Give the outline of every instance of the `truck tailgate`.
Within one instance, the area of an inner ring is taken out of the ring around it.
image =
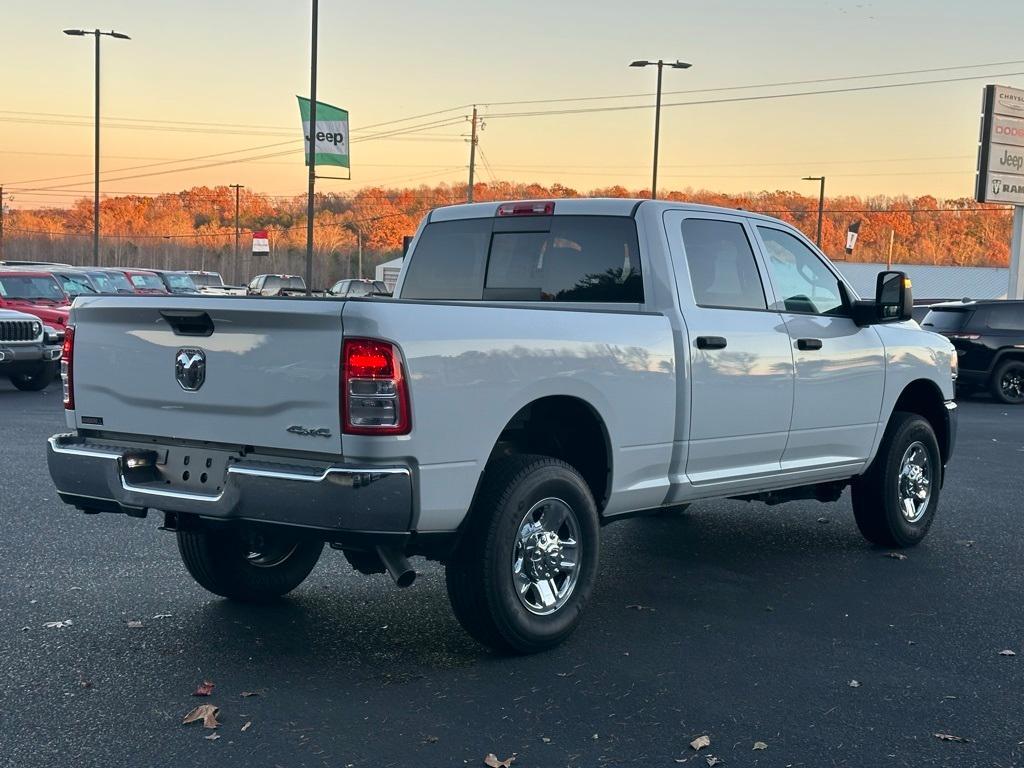
[[[71,311],[76,328],[74,361],[75,427],[138,435],[335,454],[341,454],[339,407],[339,361],[342,339],[341,302],[292,299],[256,299],[197,297],[108,297],[80,299]]]

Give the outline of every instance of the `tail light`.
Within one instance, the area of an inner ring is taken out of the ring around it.
[[[75,330],[74,325],[67,325],[64,330],[64,334],[60,362],[63,397],[63,403],[66,410],[75,410],[74,394],[73,373],[74,342]]]
[[[527,202],[509,203],[500,205],[496,212],[496,216],[500,217],[509,216],[524,216],[553,215],[555,204],[553,201],[535,201],[533,202]]]
[[[384,341],[360,338],[346,338],[343,347],[341,381],[343,432],[350,434],[375,435],[399,435],[409,433],[411,426],[409,396],[400,352],[395,345]]]

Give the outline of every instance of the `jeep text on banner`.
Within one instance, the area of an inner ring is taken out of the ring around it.
[[[316,152],[315,165],[333,165],[349,168],[349,116],[347,111],[322,102],[317,101],[315,134]],[[302,97],[298,97],[305,141],[305,164],[309,166],[310,138],[310,101]]]

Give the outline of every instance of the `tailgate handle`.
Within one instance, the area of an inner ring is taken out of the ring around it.
[[[176,335],[189,336],[210,337],[214,332],[215,328],[212,320],[206,311],[161,311],[160,315],[165,319]]]

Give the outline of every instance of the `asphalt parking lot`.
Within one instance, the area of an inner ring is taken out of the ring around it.
[[[314,575],[289,598],[268,609],[234,605],[207,594],[185,574],[172,535],[157,531],[158,521],[83,515],[57,502],[45,465],[44,439],[64,426],[58,387],[25,394],[0,381],[0,659],[0,766],[79,766],[478,766],[488,753],[516,757],[515,766],[707,766],[709,754],[726,766],[1014,766],[1024,764],[1024,637],[1021,498],[1024,493],[1024,412],[980,398],[962,404],[958,447],[931,536],[902,561],[866,544],[856,530],[846,495],[838,504],[796,503],[775,507],[739,502],[704,503],[677,519],[636,519],[605,528],[601,576],[581,629],[556,651],[528,658],[499,658],[471,642],[448,608],[441,567],[425,564],[415,587],[399,592],[384,576],[362,577],[338,553],[326,551]],[[185,713],[205,701],[221,708],[217,732],[180,724]],[[216,684],[209,700],[190,696],[203,679]],[[698,754],[688,744],[702,734],[712,743]],[[936,733],[960,737],[964,742],[940,740]]]

